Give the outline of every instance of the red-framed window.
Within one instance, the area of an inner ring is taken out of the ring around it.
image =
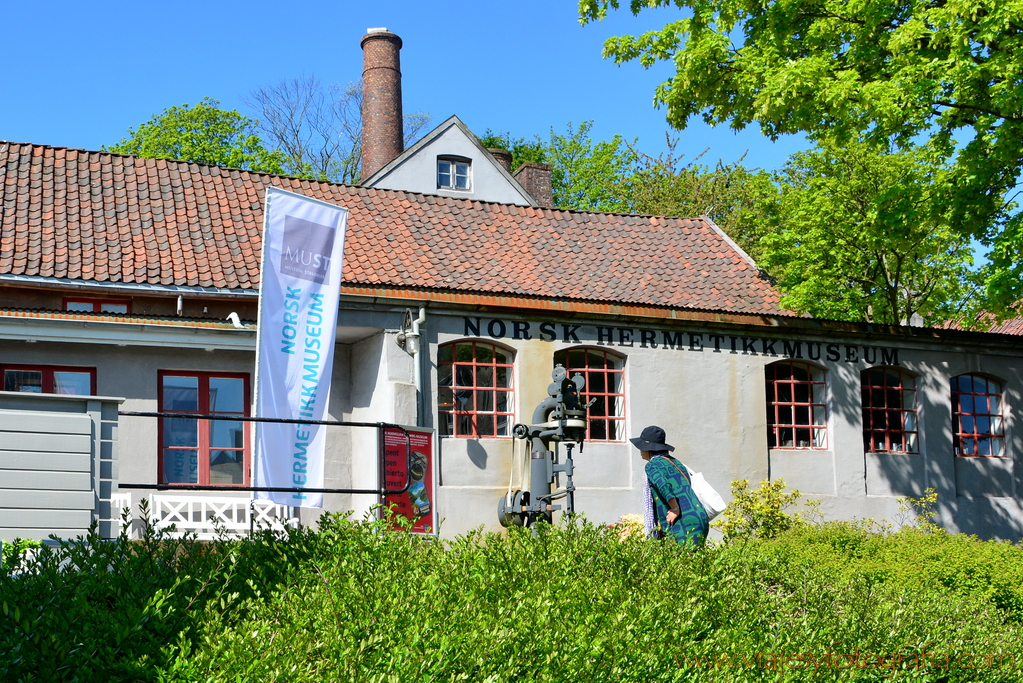
[[[787,360],[769,364],[765,369],[766,383],[768,439],[769,448],[792,448],[825,449],[827,445],[826,375],[823,369],[810,364]]]
[[[194,418],[161,418],[159,430],[159,482],[166,483],[235,486],[248,485],[250,468],[250,440],[247,422],[230,420],[202,420]],[[249,378],[248,374],[163,370],[158,373],[159,391],[158,404],[160,412],[173,412],[247,416],[249,412]]]
[[[588,410],[587,440],[621,442],[625,436],[624,357],[601,348],[573,348],[559,351],[554,354],[554,364],[564,366],[570,378],[579,373],[585,377],[586,384],[581,396],[584,403],[595,400]]]
[[[16,364],[0,364],[0,375],[3,379],[3,391],[34,393],[47,393],[69,395],[96,395],[96,369],[86,367]]]
[[[961,456],[1000,457],[1004,455],[1004,436],[1002,387],[999,381],[972,373],[951,378],[951,398],[953,417],[954,441],[954,455]]]
[[[875,367],[862,370],[861,377],[862,415],[864,447],[867,452],[887,452],[918,453],[917,399],[916,378],[909,372],[897,368]]]
[[[113,300],[65,297],[63,301],[63,309],[67,311],[90,312],[131,313],[131,308],[130,301],[122,300]]]
[[[514,420],[513,353],[505,348],[486,342],[472,340],[449,343],[438,348],[438,431],[441,436],[473,437],[509,437]]]

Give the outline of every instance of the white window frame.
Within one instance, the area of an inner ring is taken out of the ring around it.
[[[437,159],[437,189],[459,192],[470,192],[472,189],[472,160],[467,158],[454,156],[439,156]],[[462,175],[458,173],[458,165],[464,165],[465,169],[465,187],[458,187],[458,178]],[[447,185],[442,180],[442,176],[447,176],[448,180]],[[442,172],[442,165],[447,165],[447,170]]]

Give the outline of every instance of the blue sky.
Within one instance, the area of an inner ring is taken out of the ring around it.
[[[664,111],[652,108],[653,89],[671,73],[669,64],[645,70],[636,63],[619,67],[601,57],[601,46],[606,37],[655,29],[678,14],[665,8],[635,16],[620,10],[603,22],[580,26],[574,0],[447,3],[395,0],[284,3],[196,1],[156,2],[9,2],[3,9],[7,96],[0,105],[0,139],[91,149],[117,142],[128,130],[168,107],[211,97],[249,114],[242,100],[254,88],[313,73],[323,82],[349,82],[361,76],[360,39],[368,27],[387,27],[403,38],[402,64],[405,111],[429,111],[435,124],[456,113],[478,134],[488,128],[522,137],[564,130],[567,123],[594,120],[593,138],[603,140],[615,134],[638,140],[638,149],[656,155],[664,149]],[[683,133],[679,149],[690,158],[709,148],[703,162],[733,161],[748,150],[747,165],[776,169],[791,153],[807,146],[799,137],[770,142],[753,129],[737,133],[725,127],[710,128],[697,120]]]

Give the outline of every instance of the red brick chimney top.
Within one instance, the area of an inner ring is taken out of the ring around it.
[[[370,28],[360,42],[364,53],[362,131],[362,161],[361,178],[366,179],[403,152],[403,127],[400,62],[399,53],[403,43],[398,36],[384,28]]]
[[[551,170],[549,165],[529,162],[524,162],[515,172],[513,176],[520,184],[536,201],[539,206],[547,208],[553,207]]]
[[[502,148],[487,148],[487,149],[498,163],[502,166],[510,173],[513,156],[509,150]]]

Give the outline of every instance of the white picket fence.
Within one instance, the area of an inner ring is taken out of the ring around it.
[[[150,517],[155,528],[163,529],[169,537],[179,537],[185,534],[195,534],[199,539],[210,540],[216,538],[222,533],[239,536],[246,535],[256,530],[267,528],[278,531],[298,527],[300,520],[292,515],[292,508],[268,501],[245,498],[186,496],[167,494],[151,494],[150,499]],[[115,494],[112,501],[118,512],[130,506],[130,494]]]

